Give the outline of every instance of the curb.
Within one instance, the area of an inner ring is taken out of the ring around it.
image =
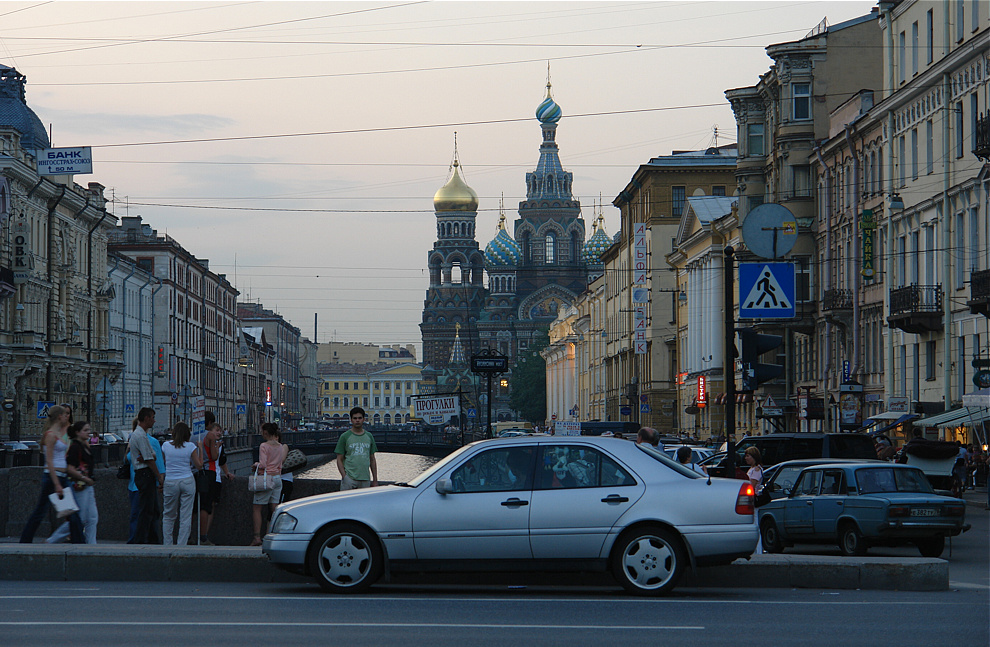
[[[39,581],[169,581],[186,582],[207,581],[275,583],[312,583],[313,579],[286,572],[272,565],[258,548],[177,546],[4,544],[0,546],[0,580]],[[680,587],[752,588],[800,588],[923,591],[949,590],[949,563],[941,558],[851,557],[764,554],[723,566],[703,568],[694,573],[686,573]],[[578,575],[560,578],[573,583]]]

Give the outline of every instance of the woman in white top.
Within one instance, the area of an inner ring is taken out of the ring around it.
[[[166,469],[164,485],[163,545],[172,545],[176,516],[179,518],[178,536],[175,543],[180,546],[187,545],[191,528],[191,518],[196,488],[195,478],[192,472],[193,465],[197,470],[202,468],[202,459],[195,443],[190,442],[191,431],[188,425],[180,421],[173,427],[172,440],[161,445]]]
[[[759,494],[763,484],[763,477],[762,458],[759,449],[754,446],[750,446],[745,451],[744,459],[749,468],[747,472],[747,477],[754,488],[754,497]],[[759,554],[763,552],[762,541],[762,537],[757,544],[756,553]],[[758,529],[759,527],[759,515],[754,513],[754,519]]]
[[[49,494],[56,493],[60,499],[64,497],[63,490],[70,487],[67,474],[66,453],[68,446],[67,430],[70,423],[70,409],[57,405],[49,408],[49,416],[45,423],[42,440],[46,468],[43,476],[42,489],[38,504],[26,523],[20,538],[20,543],[32,543],[34,535],[50,505]],[[78,514],[74,513],[69,518],[72,543],[84,543],[82,523]]]

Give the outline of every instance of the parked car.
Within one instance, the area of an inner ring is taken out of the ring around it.
[[[735,475],[729,473],[727,460],[723,459],[716,468],[709,468],[709,472],[716,476],[721,476],[745,479],[746,465],[744,459],[745,449],[754,445],[760,452],[764,468],[786,461],[805,458],[847,458],[876,459],[876,452],[873,440],[865,434],[859,433],[775,433],[762,436],[745,436],[735,446]]]
[[[924,557],[938,557],[943,553],[945,537],[957,535],[970,528],[965,523],[965,504],[964,500],[936,495],[921,469],[899,464],[874,462],[870,463],[829,463],[803,468],[788,496],[759,507],[760,531],[765,552],[777,553],[794,544],[836,542],[844,555],[863,555],[870,545],[893,545],[914,543]]]
[[[409,483],[327,494],[285,503],[277,508],[262,550],[279,567],[313,576],[326,591],[345,593],[364,591],[386,573],[402,571],[610,571],[623,587],[634,594],[659,595],[672,590],[686,567],[731,563],[735,559],[751,555],[759,535],[754,520],[754,493],[751,484],[719,479],[708,480],[676,463],[654,448],[610,437],[535,435],[477,441],[457,450]]]
[[[823,458],[812,458],[788,461],[775,465],[764,470],[764,485],[762,491],[768,493],[771,500],[777,500],[788,496],[801,471],[806,467],[829,463],[862,463],[869,462],[885,464],[877,459],[845,459]]]
[[[114,433],[108,433],[102,434],[101,440],[107,444],[113,444],[126,442],[122,437]]]
[[[524,436],[528,435],[532,435],[535,433],[533,429],[511,428],[509,429],[503,429],[498,432],[497,437],[502,438]]]
[[[0,446],[1,446],[8,451],[25,450],[30,450],[29,446],[22,442],[16,441],[4,441],[0,442]]]

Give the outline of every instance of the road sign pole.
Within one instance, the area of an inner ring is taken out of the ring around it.
[[[725,380],[726,403],[725,414],[725,430],[727,449],[727,461],[729,473],[725,476],[733,479],[735,475],[735,459],[734,442],[735,420],[735,355],[734,348],[735,329],[734,306],[734,249],[731,245],[724,248],[724,316],[725,320],[724,333],[723,373]]]

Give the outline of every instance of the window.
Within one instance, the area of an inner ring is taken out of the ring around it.
[[[686,196],[686,188],[683,186],[671,186],[672,194],[672,202],[671,215],[674,217],[680,217],[683,213]]]
[[[751,211],[757,207],[764,204],[764,196],[760,195],[761,196],[750,196],[748,199],[749,209],[747,210]]]
[[[377,407],[381,406],[380,403],[380,397],[376,396],[374,400],[374,404],[376,408]]]
[[[792,83],[793,119],[798,120],[806,120],[811,118],[811,85],[808,83]]]
[[[555,255],[555,237],[553,233],[547,233],[545,240],[545,260],[546,264],[553,264],[556,262]]]
[[[349,406],[349,401],[348,397],[345,396],[343,399],[343,405],[345,408]]]
[[[764,124],[749,124],[747,127],[747,141],[748,147],[747,154],[753,156],[762,156],[765,154],[764,141],[764,135],[765,129]]]
[[[967,248],[966,240],[967,234],[965,226],[965,212],[958,212],[955,218],[955,229],[956,239],[955,244],[960,256],[959,261],[954,264],[954,279],[956,286],[960,289],[964,286],[965,276],[967,265],[965,262],[965,256]]]
[[[899,79],[902,84],[906,81],[906,33],[902,31],[899,35],[899,67]]]
[[[542,448],[542,459],[538,461],[539,468],[536,475],[535,489],[551,489],[622,486],[635,484],[635,480],[613,460],[594,449],[569,445],[555,445]]]
[[[957,0],[956,33],[957,42],[961,42],[965,35],[965,4],[964,0]],[[978,0],[972,0],[975,2]]]
[[[811,197],[811,170],[809,165],[796,165],[792,167],[793,196],[798,197]]]
[[[912,39],[911,46],[912,68],[912,74],[917,75],[919,68],[919,27],[918,22],[913,22],[911,29],[911,35]]]
[[[899,186],[904,186],[906,183],[906,140],[904,136],[900,136],[898,139],[899,145],[898,167],[899,173]]]
[[[366,395],[364,398],[363,396],[363,406],[365,407],[369,406],[369,399]]]
[[[927,39],[926,43],[927,57],[927,63],[931,64],[934,59],[934,37],[933,39],[934,30],[933,9],[928,9],[926,16],[926,29]]]
[[[964,154],[964,128],[963,130],[964,118],[963,103],[960,101],[955,104],[956,156],[958,158],[962,158]]]
[[[918,159],[918,132],[916,128],[911,130],[911,163],[912,179],[917,179],[919,166]]]
[[[385,396],[384,399],[384,405],[385,407],[389,407],[390,405],[390,398],[389,396]]]
[[[380,383],[378,382],[374,382],[373,387],[373,388],[377,390],[380,389]]]
[[[722,197],[726,196],[726,186],[712,186],[712,195],[715,196],[722,196]]]
[[[934,170],[934,142],[933,121],[929,119],[926,123],[926,170],[927,174],[932,174]]]
[[[340,406],[340,398],[338,397],[334,397],[333,400],[333,407],[335,408],[339,408]]]
[[[795,496],[813,496],[818,493],[822,476],[822,472],[817,470],[805,471],[796,485],[793,494]]]
[[[531,489],[535,451],[535,446],[493,449],[483,452],[459,467],[451,475],[453,491],[458,493],[515,491]]]
[[[926,380],[936,380],[936,340],[931,340],[926,342]]]
[[[334,382],[334,390],[340,390],[340,383],[338,382]]]

